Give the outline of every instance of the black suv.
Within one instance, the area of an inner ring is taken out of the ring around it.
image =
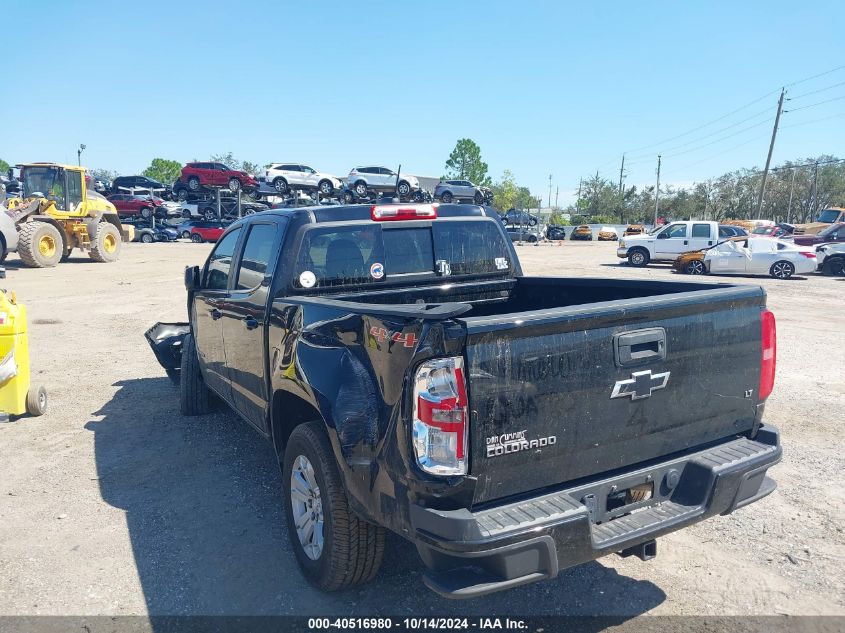
[[[111,184],[111,191],[114,193],[133,193],[132,189],[137,189],[142,188],[147,190],[151,190],[158,196],[164,198],[167,193],[169,188],[159,182],[144,176],[138,175],[134,176],[121,176],[114,179]]]

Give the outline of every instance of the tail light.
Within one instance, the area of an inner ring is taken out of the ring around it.
[[[390,221],[405,220],[428,219],[436,219],[437,216],[436,205],[432,204],[421,204],[410,206],[384,205],[373,205],[371,208],[371,218],[375,221]]]
[[[468,407],[462,357],[451,357],[424,362],[417,370],[414,381],[413,446],[418,464],[423,471],[437,475],[462,475],[467,473],[467,451]]]
[[[809,258],[815,259],[817,257],[815,252],[813,252],[801,251],[801,254],[806,257]]]
[[[761,343],[762,343],[760,380],[758,394],[761,401],[766,399],[771,394],[774,385],[776,366],[776,325],[775,318],[772,312],[768,310],[763,310],[761,314]]]

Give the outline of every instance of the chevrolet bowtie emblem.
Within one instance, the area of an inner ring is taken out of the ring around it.
[[[669,380],[670,372],[665,372],[656,374],[652,374],[651,370],[644,370],[646,371],[633,372],[630,379],[616,382],[612,391],[611,398],[616,398],[629,397],[633,400],[643,399],[650,397],[653,391],[665,388]]]

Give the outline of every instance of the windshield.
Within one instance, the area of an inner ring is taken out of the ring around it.
[[[771,227],[757,227],[751,232],[754,234],[763,235],[767,234],[771,231]]]
[[[826,228],[818,233],[818,237],[826,237],[829,235],[836,233],[836,232],[839,227],[840,226],[835,224],[827,228]]]
[[[818,218],[817,222],[828,223],[832,223],[837,221],[841,212],[837,210],[833,209],[827,209],[822,211]]]
[[[58,198],[63,197],[63,191],[64,183],[61,169],[56,167],[33,167],[27,166],[22,169],[22,185],[24,197],[30,197],[36,192],[48,197],[52,196]]]

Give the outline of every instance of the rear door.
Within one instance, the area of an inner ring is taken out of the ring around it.
[[[219,242],[210,255],[203,272],[201,288],[195,295],[193,320],[195,341],[201,364],[204,368],[204,377],[208,386],[228,402],[232,403],[231,387],[226,368],[222,323],[223,308],[228,296],[232,273],[232,263],[238,241],[242,230],[238,228],[229,233]]]
[[[716,225],[708,222],[696,222],[691,225],[690,232],[690,236],[687,250],[691,251],[695,250],[699,250],[713,246],[717,242],[716,237],[711,233],[716,229]]]
[[[282,223],[272,221],[252,222],[248,227],[230,294],[222,309],[222,323],[226,360],[234,404],[237,410],[250,422],[265,433],[269,431],[266,425],[269,396],[267,385],[268,350],[266,336],[266,315],[270,288],[281,242],[283,227],[287,220]]]

